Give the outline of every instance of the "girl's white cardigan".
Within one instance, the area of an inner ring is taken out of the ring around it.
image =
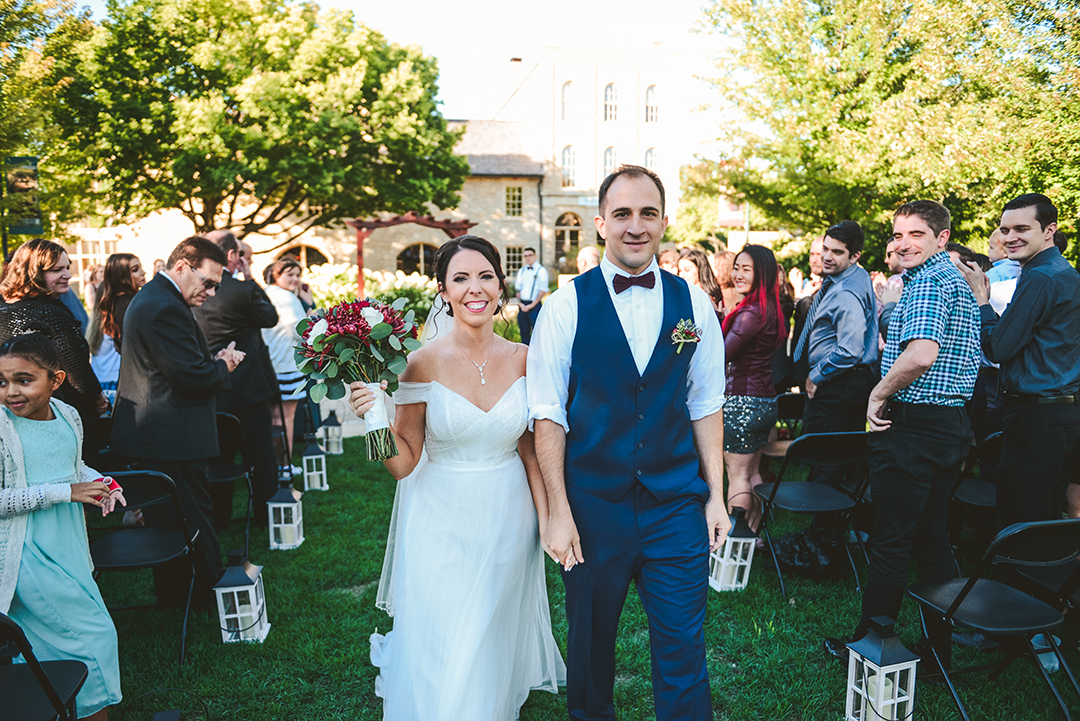
[[[54,409],[72,428],[76,434],[78,458],[76,474],[58,483],[28,486],[22,446],[13,424],[5,412],[0,411],[0,612],[7,614],[16,587],[27,523],[27,514],[35,510],[46,509],[57,503],[71,501],[70,483],[95,481],[101,474],[86,466],[81,459],[83,436],[82,422],[74,408],[56,399],[52,399]],[[91,563],[87,545],[87,560]]]

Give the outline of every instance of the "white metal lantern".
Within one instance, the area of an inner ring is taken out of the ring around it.
[[[322,424],[321,430],[324,446],[327,454],[336,455],[343,454],[343,429],[341,423],[336,416],[336,412],[331,410],[327,419]]]
[[[228,564],[224,574],[214,587],[219,613],[219,622],[224,643],[241,642],[264,642],[270,627],[267,618],[264,589],[261,574],[262,567],[247,562],[243,551],[229,551]]]
[[[289,482],[282,482],[274,496],[268,501],[269,525],[269,549],[274,550],[287,550],[299,547],[304,542],[302,508],[301,501],[302,493],[295,489]]]
[[[304,485],[305,491],[317,490],[328,491],[328,484],[325,461],[326,455],[316,443],[311,442],[303,452],[302,457],[304,476]]]
[[[710,574],[709,583],[711,588],[717,591],[742,591],[748,583],[757,539],[757,535],[751,530],[747,521],[745,509],[735,508],[735,514],[730,531],[722,546],[710,554]]]
[[[916,670],[920,658],[907,649],[895,635],[893,619],[883,616],[871,618],[871,628],[863,638],[847,645],[850,652],[847,684],[846,721],[899,721],[911,718],[913,714]]]

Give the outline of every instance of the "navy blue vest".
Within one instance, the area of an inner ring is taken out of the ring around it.
[[[640,376],[600,268],[595,268],[573,280],[578,302],[577,328],[572,351],[567,410],[570,430],[566,438],[566,484],[612,502],[619,500],[638,480],[661,502],[698,477],[700,461],[694,446],[687,401],[687,372],[697,344],[686,344],[678,355],[670,335],[681,319],[694,319],[688,286],[684,280],[662,270],[659,274],[663,287],[664,309],[660,335],[644,374]]]

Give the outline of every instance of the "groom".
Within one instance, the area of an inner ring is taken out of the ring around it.
[[[543,536],[552,558],[562,564],[568,622],[568,712],[575,721],[614,720],[615,633],[631,579],[649,619],[656,715],[659,720],[712,719],[703,629],[706,602],[709,550],[719,548],[730,526],[723,496],[722,424],[724,349],[720,326],[707,294],[672,274],[660,271],[654,257],[667,224],[661,180],[646,168],[621,165],[600,186],[596,228],[607,243],[602,263],[550,296],[538,320],[528,356],[528,394],[538,456],[548,492],[549,516]],[[674,343],[671,334],[682,319],[700,326],[699,342]]]

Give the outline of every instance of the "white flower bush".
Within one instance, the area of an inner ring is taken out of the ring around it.
[[[426,318],[437,291],[437,285],[434,279],[414,272],[408,275],[402,272],[373,271],[365,268],[364,273],[366,295],[388,303],[399,297],[407,298],[406,310],[413,310],[419,324]],[[311,287],[316,306],[320,308],[328,308],[343,302],[357,300],[357,268],[353,263],[315,265],[310,267],[305,277]]]

